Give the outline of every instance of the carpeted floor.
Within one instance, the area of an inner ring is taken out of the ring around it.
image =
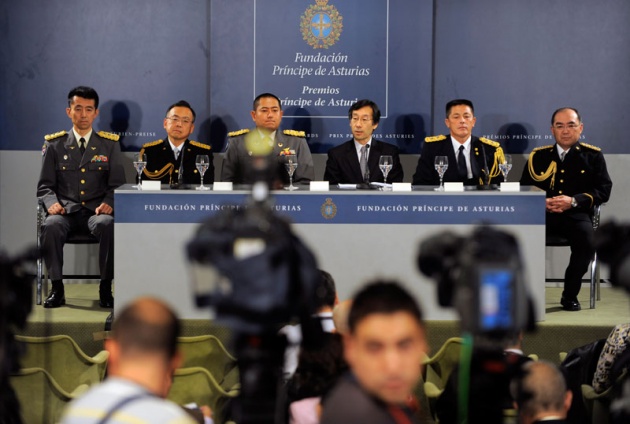
[[[599,338],[605,338],[615,324],[630,321],[630,297],[623,291],[615,288],[601,287],[601,300],[594,309],[589,309],[588,289],[585,285],[581,291],[579,299],[584,309],[578,312],[568,312],[562,310],[559,303],[561,288],[547,286],[546,292],[546,320],[537,324],[537,332],[525,335],[524,346],[526,353],[537,353],[539,357],[557,362],[559,352],[566,351]],[[102,349],[102,338],[106,320],[111,311],[98,306],[98,284],[66,284],[67,306],[55,309],[46,309],[41,306],[34,305],[25,334],[39,336],[58,334],[70,334],[88,354],[92,355]],[[429,341],[432,351],[436,351],[447,338],[459,335],[458,323],[453,321],[429,321],[427,325]],[[214,334],[226,341],[229,336],[229,331],[212,325],[211,320],[185,320],[183,327],[184,335]]]

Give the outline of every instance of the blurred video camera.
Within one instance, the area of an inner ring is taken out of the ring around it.
[[[187,248],[194,286],[197,306],[210,306],[215,310],[218,320],[236,331],[251,334],[264,334],[270,331],[276,331],[279,325],[298,320],[315,312],[315,291],[319,276],[314,256],[292,232],[288,223],[276,215],[263,203],[256,202],[243,208],[230,210],[216,215],[202,225]]]
[[[241,384],[240,395],[224,415],[242,424],[261,423],[284,423],[284,391],[281,384],[284,355],[287,344],[286,336],[278,334],[278,329],[287,323],[300,322],[304,338],[303,345],[320,343],[321,325],[310,317],[316,310],[320,274],[314,256],[293,233],[288,222],[274,214],[269,205],[267,178],[260,178],[252,188],[252,196],[248,204],[223,211],[202,224],[187,247],[187,251],[197,306],[210,306],[215,312],[217,322],[231,328],[233,337],[233,348],[237,357]],[[256,171],[265,176],[265,160],[260,160],[261,165]]]
[[[437,281],[438,300],[440,305],[446,307],[454,306],[459,315],[463,331],[475,335],[482,335],[492,339],[500,339],[530,327],[533,323],[532,306],[524,279],[524,273],[520,253],[516,239],[511,235],[488,226],[480,226],[468,237],[457,235],[451,232],[440,233],[422,242],[417,260],[420,271],[425,275]]]

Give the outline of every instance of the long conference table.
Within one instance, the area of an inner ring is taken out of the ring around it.
[[[315,254],[319,267],[331,273],[335,280],[340,299],[348,298],[366,282],[379,278],[399,280],[416,296],[428,320],[457,320],[456,310],[439,307],[437,299],[437,283],[419,272],[416,262],[420,241],[446,230],[468,236],[477,224],[484,222],[515,235],[519,242],[530,293],[534,299],[537,320],[545,320],[545,193],[525,186],[518,192],[482,191],[438,192],[426,187],[414,187],[411,192],[349,190],[309,191],[307,186],[295,191],[271,191],[273,209],[293,222],[292,229]],[[193,300],[192,285],[184,246],[192,239],[200,223],[222,210],[244,206],[250,194],[247,190],[218,191],[174,190],[140,191],[125,185],[115,191],[115,286],[116,308],[122,307],[138,296],[150,295],[165,299],[184,319],[208,319],[212,317],[211,311],[197,308]]]

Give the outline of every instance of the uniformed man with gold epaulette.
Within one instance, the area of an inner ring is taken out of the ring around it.
[[[52,289],[44,304],[47,309],[65,305],[65,293],[62,279],[63,247],[69,232],[89,232],[99,240],[99,260],[101,279],[99,290],[99,303],[102,308],[113,308],[111,287],[113,278],[114,190],[125,182],[125,177],[118,136],[110,133],[93,131],[92,124],[98,114],[99,96],[93,88],[80,86],[69,91],[67,114],[74,126],[69,132],[63,131],[46,136],[43,148],[43,161],[37,189],[37,196],[43,202],[47,215],[42,226],[41,241],[43,256],[52,281]]]
[[[142,175],[142,180],[159,180],[164,184],[178,184],[199,185],[201,181],[200,175],[196,167],[196,159],[198,155],[208,155],[210,165],[204,176],[204,184],[212,184],[214,180],[213,154],[209,145],[187,139],[194,130],[194,123],[197,115],[188,102],[181,100],[168,108],[163,124],[167,134],[167,138],[143,144],[140,154],[146,154],[147,163]]]
[[[283,114],[279,98],[271,93],[263,93],[254,100],[251,115],[257,127],[251,130],[246,129],[229,133],[227,149],[224,157],[221,175],[221,181],[230,181],[236,184],[253,184],[256,177],[252,172],[252,159],[257,155],[257,151],[264,153],[269,159],[274,185],[289,184],[289,177],[284,165],[284,156],[290,154],[296,154],[298,166],[294,173],[293,178],[293,183],[308,183],[314,179],[314,168],[311,153],[305,138],[304,132],[289,130],[280,131],[279,128]]]
[[[458,99],[447,102],[445,123],[450,131],[450,135],[445,135],[426,137],[413,179],[412,185],[438,185],[440,181],[439,176],[435,169],[434,161],[436,156],[446,156],[448,160],[448,167],[443,177],[443,182],[462,182],[466,185],[480,185],[498,184],[504,180],[498,165],[504,161],[504,153],[499,143],[485,138],[479,138],[471,134],[476,122],[473,103],[466,99]]]
[[[521,185],[534,185],[546,191],[546,234],[556,234],[569,239],[571,251],[569,264],[565,272],[564,289],[561,300],[562,309],[576,311],[582,309],[577,297],[581,287],[582,278],[586,272],[594,253],[593,240],[594,232],[591,219],[593,207],[608,201],[612,187],[612,182],[608,173],[604,156],[599,148],[579,142],[583,129],[583,123],[576,108],[560,108],[553,113],[551,121],[551,129],[556,141],[554,145],[536,148],[531,152],[520,181]]]

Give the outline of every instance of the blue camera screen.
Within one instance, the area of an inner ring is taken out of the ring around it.
[[[513,324],[513,271],[504,269],[488,269],[480,271],[480,279],[479,304],[481,328],[486,331],[504,329],[509,329]]]

